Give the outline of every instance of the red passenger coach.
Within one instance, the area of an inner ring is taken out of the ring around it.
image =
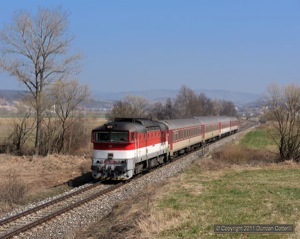
[[[203,141],[203,127],[200,121],[196,119],[176,119],[172,120],[167,120],[161,121],[168,126],[169,134],[169,157],[172,158],[184,153],[192,150],[197,147],[200,147]]]

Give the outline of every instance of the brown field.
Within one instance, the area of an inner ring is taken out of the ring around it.
[[[8,138],[12,131],[13,131],[13,127],[15,123],[19,121],[19,119],[17,118],[1,118],[0,116],[0,145],[4,143]],[[90,131],[94,128],[105,123],[106,121],[106,119],[102,118],[87,118],[89,131]]]
[[[55,194],[61,191],[68,189],[67,184],[68,181],[77,177],[89,171],[91,162],[90,157],[59,155],[50,155],[46,157],[39,157],[29,156],[25,157],[0,154],[0,181],[1,195],[0,212],[5,212],[13,208],[18,206],[18,204],[23,204]],[[5,190],[8,186],[9,190],[14,190],[14,188],[25,188],[24,194],[19,195],[24,199],[16,203],[11,203],[11,201],[7,201],[6,195],[4,195]]]
[[[78,155],[49,155],[45,157],[29,156],[17,156],[6,154],[0,154],[0,212],[6,212],[19,205],[44,198],[50,195],[58,193],[68,189],[67,182],[90,171],[92,148],[92,144],[87,141],[88,148],[81,149],[77,149]],[[0,118],[0,142],[6,139],[16,119],[12,118]],[[17,203],[9,201],[8,200],[12,195],[5,195],[5,193],[8,189],[8,194],[12,194],[11,190],[16,190],[16,188],[20,188],[25,189],[22,195],[15,195],[22,197]],[[106,122],[106,120],[102,118],[98,118],[94,119],[90,118],[88,126],[89,131],[94,128]]]

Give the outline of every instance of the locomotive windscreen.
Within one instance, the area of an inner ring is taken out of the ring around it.
[[[95,142],[128,142],[128,132],[122,132],[108,131],[106,132],[95,132],[94,135]]]

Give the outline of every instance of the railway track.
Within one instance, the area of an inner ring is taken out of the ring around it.
[[[54,218],[58,217],[60,215],[95,199],[108,194],[121,187],[125,183],[119,183],[115,185],[105,185],[100,183],[96,183],[82,188],[76,191],[60,197],[48,202],[23,212],[0,221],[0,239],[12,238],[12,237],[29,230],[40,225],[49,221]],[[210,146],[221,141],[217,141],[202,148],[196,151],[197,156],[199,157],[207,153]],[[239,133],[249,128],[245,127],[239,131]],[[187,156],[183,155],[177,159]],[[170,164],[166,164],[167,168]]]
[[[23,212],[0,221],[0,239],[10,238],[21,233],[29,230],[62,214],[75,208],[96,198],[98,198],[111,192],[122,186],[123,183],[119,183],[115,185],[104,185],[97,183],[98,184],[93,184],[71,193],[60,197]]]

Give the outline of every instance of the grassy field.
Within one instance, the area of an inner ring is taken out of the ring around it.
[[[244,138],[240,141],[240,144],[250,148],[260,149],[275,150],[276,148],[274,141],[271,135],[272,130],[273,131],[270,127],[266,126],[262,126],[246,134]]]
[[[154,204],[148,217],[139,222],[139,230],[143,232],[141,238],[242,238],[270,238],[274,239],[285,238],[299,238],[300,196],[299,180],[300,176],[300,166],[294,163],[276,164],[270,163],[269,154],[274,156],[274,152],[266,154],[266,147],[273,152],[275,148],[266,128],[260,128],[246,134],[238,146],[227,147],[209,159],[200,160],[194,164],[170,183],[164,186],[163,193]],[[214,234],[214,224],[295,224],[297,233],[287,234],[252,234],[248,233],[224,234]],[[222,157],[222,155],[231,155],[231,158]],[[159,226],[152,222],[159,221]],[[235,150],[241,146],[243,150]],[[268,155],[264,160],[262,155]],[[255,157],[261,158],[255,161]]]
[[[300,188],[298,187],[300,175],[300,168],[277,168],[255,169],[225,170],[223,175],[218,176],[216,175],[212,176],[205,174],[199,175],[199,168],[195,164],[194,167],[185,172],[181,177],[180,183],[175,186],[170,188],[168,195],[162,198],[153,210],[152,217],[164,219],[159,223],[167,225],[160,231],[153,231],[157,238],[275,238],[298,238],[291,234],[215,234],[213,231],[214,224],[274,224],[278,223],[283,224],[298,224],[300,205]],[[163,212],[164,215],[159,215]]]

